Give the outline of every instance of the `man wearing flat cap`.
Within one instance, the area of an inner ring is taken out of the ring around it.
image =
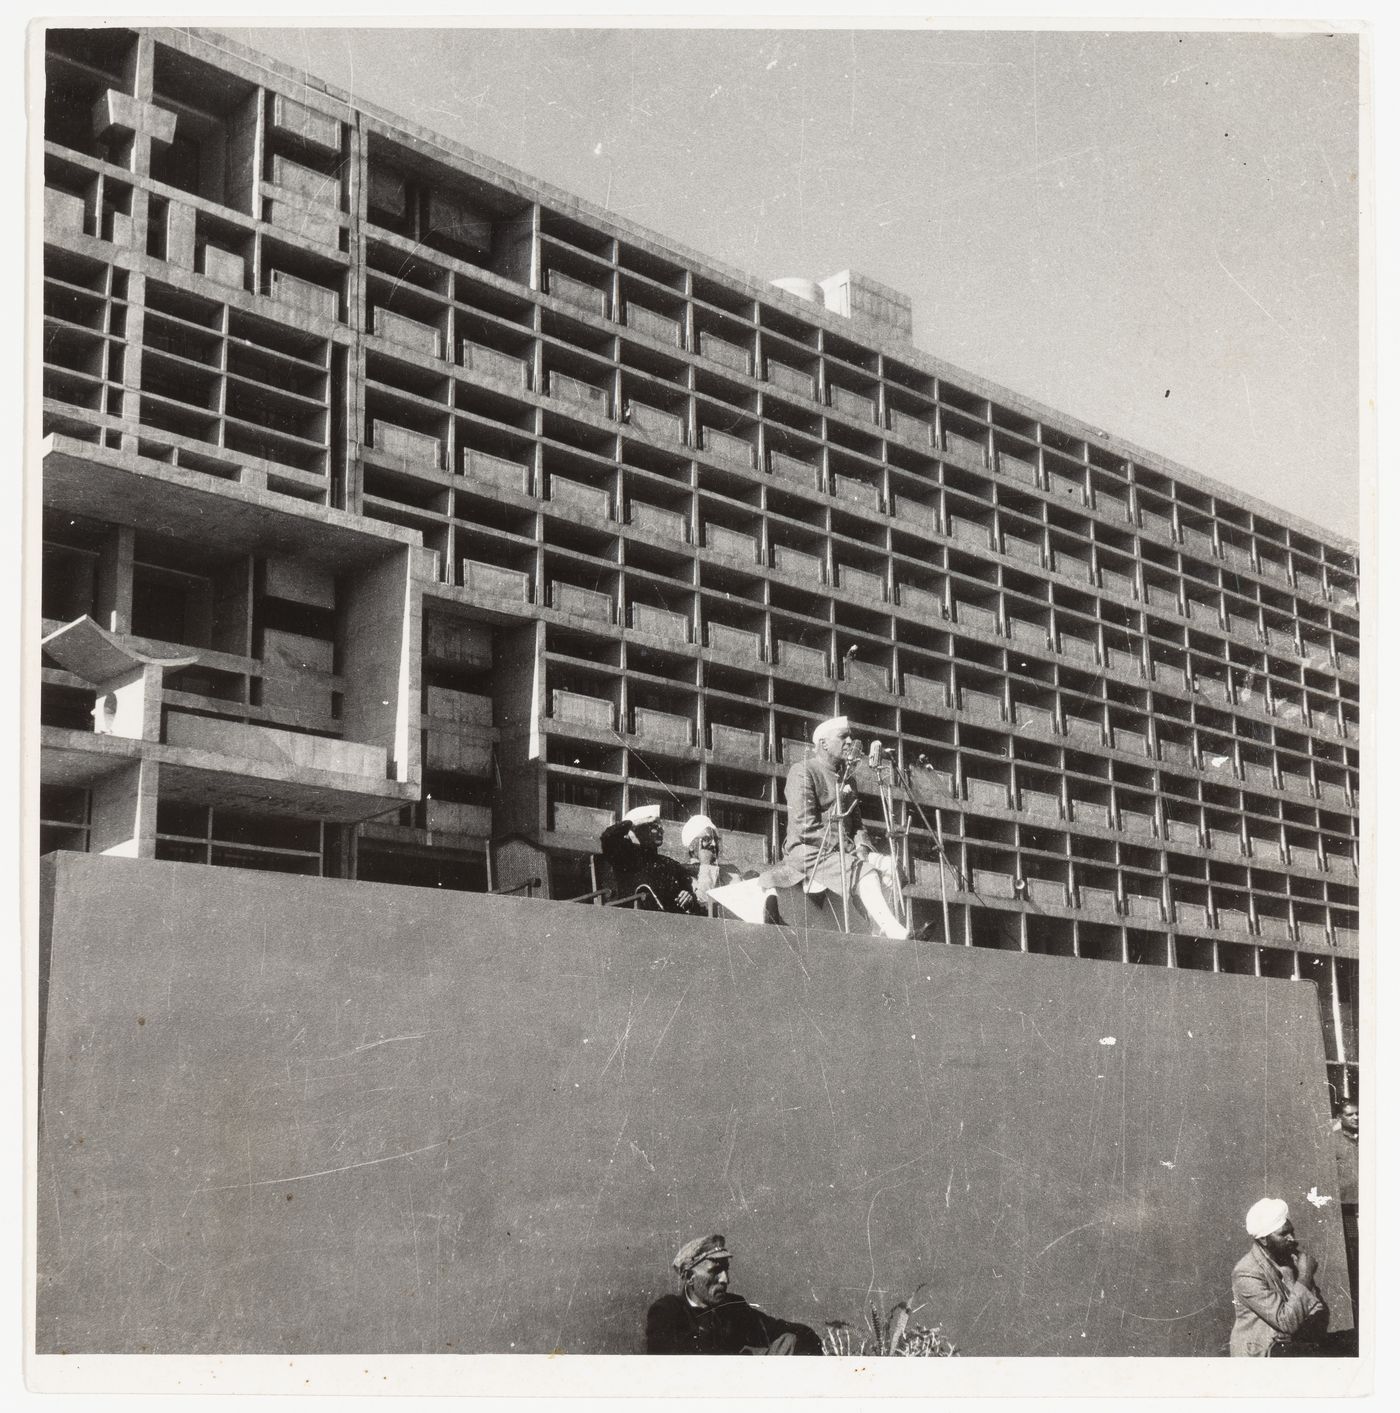
[[[683,865],[659,852],[663,837],[659,805],[643,805],[628,811],[620,820],[603,831],[601,838],[601,852],[613,871],[621,896],[640,893],[639,906],[644,910],[707,916],[707,909],[696,899],[690,874]]]
[[[810,1327],[768,1315],[728,1289],[731,1253],[722,1234],[697,1238],[681,1247],[671,1264],[680,1285],[679,1293],[663,1295],[649,1307],[646,1323],[646,1352],[650,1354],[821,1355],[820,1339]]]
[[[1254,1204],[1246,1214],[1245,1225],[1254,1245],[1235,1267],[1231,1278],[1235,1320],[1230,1339],[1230,1354],[1234,1357],[1273,1357],[1311,1354],[1326,1332],[1329,1309],[1315,1285],[1315,1259],[1300,1248],[1291,1222],[1287,1203],[1278,1198],[1264,1198]]]
[[[840,716],[819,723],[813,734],[813,753],[792,765],[786,782],[787,828],[783,857],[793,884],[799,881],[807,893],[830,891],[842,898],[849,887],[858,898],[866,914],[884,938],[904,941],[910,933],[889,908],[882,882],[893,877],[893,858],[876,852],[864,827],[855,790],[844,769],[853,739],[847,716]]]

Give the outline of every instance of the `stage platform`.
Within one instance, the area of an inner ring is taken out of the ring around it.
[[[645,1308],[671,1285],[668,1261],[686,1238],[720,1231],[735,1251],[734,1288],[772,1311],[816,1326],[922,1290],[919,1320],[940,1324],[966,1355],[1218,1355],[1229,1335],[1231,1266],[1247,1249],[1242,1214],[1259,1195],[1284,1196],[1341,1330],[1351,1325],[1338,1203],[1306,1200],[1336,1193],[1317,995],[1303,983],[667,917],[585,906],[62,853],[44,860],[37,1344],[40,1353],[640,1353]]]

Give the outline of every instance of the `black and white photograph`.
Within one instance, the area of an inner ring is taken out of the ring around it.
[[[1365,1392],[1372,1376],[1374,847],[1371,706],[1375,533],[1370,35],[1360,23],[772,21],[404,22],[47,21],[30,27],[25,615],[26,1380],[37,1391],[347,1393],[643,1391],[675,1396],[710,1378],[764,1396],[1161,1390],[1254,1394]]]

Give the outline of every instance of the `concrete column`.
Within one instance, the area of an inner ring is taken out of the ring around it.
[[[218,651],[241,656],[252,656],[252,601],[253,561],[246,555],[217,573],[211,581],[211,612],[210,644]]]
[[[431,573],[431,554],[418,548],[392,553],[368,569],[347,576],[340,584],[341,618],[339,625],[340,672],[345,682],[342,719],[347,740],[385,747],[393,778],[409,782],[419,780],[420,654],[423,579]]]
[[[132,589],[135,532],[130,526],[116,526],[111,529],[100,550],[97,567],[95,601],[96,619],[100,627],[115,633],[131,633]]]
[[[500,773],[493,801],[493,816],[497,836],[513,833],[535,836],[547,827],[541,722],[548,708],[544,666],[544,624],[535,623],[498,634],[493,664],[492,687],[495,720],[500,732],[497,750]]]
[[[155,853],[155,825],[159,778],[159,764],[149,760],[135,760],[95,782],[91,794],[91,825],[89,852],[151,859]]]
[[[1329,1020],[1333,1030],[1337,1060],[1343,1065],[1355,1061],[1356,1056],[1348,1056],[1346,1047],[1342,1013],[1338,990],[1338,976],[1337,959],[1329,956],[1330,1012]]]
[[[193,273],[196,263],[196,213],[193,206],[183,201],[171,198],[166,215],[165,248],[167,262]]]

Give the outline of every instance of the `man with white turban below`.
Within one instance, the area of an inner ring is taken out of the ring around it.
[[[663,837],[659,805],[643,805],[630,810],[618,821],[604,830],[601,836],[601,852],[613,871],[621,896],[641,893],[639,906],[644,910],[707,916],[707,909],[696,898],[690,873],[682,864],[659,852]]]
[[[742,872],[737,865],[721,861],[723,842],[719,829],[707,815],[698,814],[691,817],[682,828],[681,842],[688,851],[695,895],[702,903],[734,906],[733,898],[711,897],[711,890],[728,887],[746,878],[752,880],[760,895],[764,922],[781,923],[776,891],[771,885],[769,873]]]
[[[876,852],[863,825],[855,790],[844,771],[852,737],[848,717],[838,716],[819,723],[813,734],[813,753],[792,765],[786,781],[787,829],[783,856],[790,872],[800,876],[801,886],[809,893],[829,890],[841,898],[846,887],[851,886],[870,920],[884,938],[906,940],[910,931],[892,914],[882,883],[893,879],[894,861],[890,855]]]
[[[1264,1198],[1254,1204],[1246,1214],[1245,1225],[1254,1245],[1236,1265],[1231,1279],[1235,1318],[1229,1345],[1231,1357],[1274,1357],[1312,1353],[1327,1331],[1328,1307],[1315,1285],[1316,1259],[1300,1248],[1291,1222],[1287,1203],[1278,1198]]]

